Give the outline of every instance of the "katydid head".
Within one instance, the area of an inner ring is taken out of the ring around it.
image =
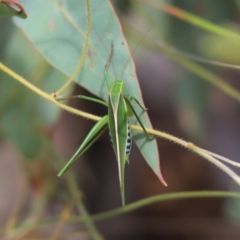
[[[110,91],[112,95],[118,95],[120,92],[120,94],[124,94],[125,86],[125,85],[124,81],[120,80],[115,80],[112,84]]]

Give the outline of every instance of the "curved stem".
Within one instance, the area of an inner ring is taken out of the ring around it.
[[[87,53],[90,39],[91,21],[91,15],[90,0],[86,0],[87,12],[87,27],[85,39],[85,43],[83,49],[83,51],[78,64],[73,74],[70,78],[60,89],[56,91],[55,96],[59,96],[74,80],[76,78],[82,67]],[[78,29],[77,25],[76,25],[68,14],[69,13],[67,13],[61,9],[62,10],[65,17],[71,22],[72,22],[73,26]]]
[[[229,197],[240,198],[240,193],[236,192],[216,191],[195,191],[191,192],[181,192],[165,194],[158,195],[146,198],[136,202],[129,204],[124,207],[119,208],[109,211],[91,216],[92,221],[98,221],[107,219],[127,213],[143,207],[151,204],[164,201],[175,200],[183,199],[198,198],[207,198],[205,197],[214,198],[218,198],[220,197],[225,198]],[[72,218],[68,221],[75,222],[83,222],[85,221],[84,217],[79,216],[81,217],[70,217]]]
[[[110,218],[117,217],[122,214],[124,214],[146,206],[156,203],[166,201],[185,199],[204,198],[240,198],[240,192],[214,191],[193,191],[189,192],[179,192],[157,195],[150,197],[128,204],[123,207],[118,208],[98,214],[92,215],[90,217],[92,221],[97,221],[106,220]],[[55,224],[59,221],[59,217],[53,217],[46,220],[39,221],[37,224],[31,222],[19,224],[18,228],[26,227],[30,227],[34,225],[35,229],[40,228],[44,226],[49,226]],[[67,221],[73,223],[78,223],[85,222],[86,218],[83,216],[71,216]]]
[[[55,99],[55,95],[53,94],[49,94],[45,92],[38,88],[16,73],[2,63],[0,61],[0,69],[4,72],[9,75],[14,79],[22,84],[37,94],[52,103],[59,106],[61,108],[66,110],[67,111],[77,115],[97,121],[101,119],[100,117],[84,112],[73,108],[59,102]]]

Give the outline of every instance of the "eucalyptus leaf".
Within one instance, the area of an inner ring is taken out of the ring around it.
[[[73,74],[82,53],[85,40],[87,16],[86,11],[86,2],[74,0],[44,0],[33,0],[35,1],[21,0],[26,8],[29,15],[27,21],[23,21],[15,17],[14,21],[25,33],[30,40],[47,61],[53,66],[61,71],[69,77]],[[127,45],[126,40],[124,39],[120,25],[111,4],[105,0],[91,0],[91,33],[88,53],[84,65],[75,81],[82,86],[97,96],[107,101],[108,95],[108,91],[104,79],[104,67],[110,54],[111,42],[114,46],[114,52],[109,73],[112,80],[119,79],[123,79],[126,84],[126,93],[130,96],[134,96],[142,103],[142,98],[137,79],[134,66]],[[138,132],[134,134],[134,139],[141,152],[149,165],[158,176],[161,177],[158,152],[156,141],[148,141],[145,137],[143,133]],[[138,115],[141,115],[141,119],[145,127],[151,128],[151,124],[146,113],[142,113],[141,109],[136,106]],[[131,123],[137,123],[134,119]]]

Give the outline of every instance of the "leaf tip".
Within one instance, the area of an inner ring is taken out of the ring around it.
[[[168,186],[167,182],[165,181],[163,177],[161,171],[158,176],[159,179],[162,184],[166,187]]]
[[[25,10],[22,4],[21,4],[15,0],[2,0],[1,2],[0,0],[0,4],[2,4],[2,6],[0,6],[0,12],[5,15],[13,16],[17,16],[23,19],[26,19],[27,17],[26,11]]]

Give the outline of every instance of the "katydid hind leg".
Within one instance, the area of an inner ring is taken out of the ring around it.
[[[153,135],[148,134],[142,122],[137,114],[128,98],[124,97],[126,98],[124,98],[127,103],[127,104],[131,109],[131,110],[135,116],[137,120],[142,128],[148,140],[152,140],[156,137]]]
[[[83,142],[75,153],[72,157],[68,162],[58,174],[59,178],[60,177],[75,163],[77,159],[89,149],[92,145],[102,134],[106,129],[107,127],[108,119],[108,115],[106,115],[95,124],[86,137]]]
[[[129,100],[131,102],[133,100],[138,104],[140,108],[142,108],[143,111],[147,111],[147,108],[144,107],[139,101],[140,100],[138,100],[134,97],[130,97]]]

